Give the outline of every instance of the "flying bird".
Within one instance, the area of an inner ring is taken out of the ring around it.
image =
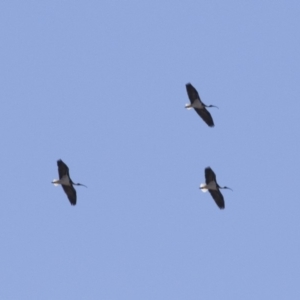
[[[87,187],[83,184],[78,183],[74,183],[71,179],[69,173],[69,168],[61,159],[57,161],[57,163],[59,176],[59,180],[55,179],[51,182],[56,186],[60,184],[61,185],[69,200],[71,204],[72,205],[76,205],[77,196],[76,195],[76,191],[74,187],[74,185]]]
[[[225,208],[225,204],[223,196],[220,191],[220,189],[228,189],[232,190],[231,188],[224,186],[225,187],[220,187],[217,182],[216,180],[216,176],[213,170],[209,167],[205,168],[205,174],[206,184],[200,184],[200,189],[204,192],[210,191],[209,192],[217,205],[220,209],[224,209]]]
[[[189,109],[194,108],[195,110],[198,114],[209,127],[214,127],[214,123],[210,113],[209,112],[206,108],[207,107],[214,107],[218,108],[217,106],[211,105],[205,105],[201,100],[199,95],[197,91],[192,85],[193,84],[188,83],[187,85],[186,83],[186,88],[188,95],[189,99],[191,103],[185,105],[185,108]]]

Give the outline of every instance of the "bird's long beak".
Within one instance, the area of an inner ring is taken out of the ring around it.
[[[76,183],[72,183],[75,185],[79,186],[83,186],[87,188],[87,186],[83,184],[79,183],[74,184]]]
[[[216,106],[214,105],[210,105],[206,107],[214,107],[220,109]]]
[[[191,104],[187,104],[186,103],[185,108],[189,110],[189,109],[193,109],[192,108]]]
[[[232,189],[226,186],[224,186],[223,189],[228,189],[232,191],[234,191]]]

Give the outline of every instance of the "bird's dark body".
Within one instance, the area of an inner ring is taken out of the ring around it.
[[[59,179],[62,179],[66,174],[70,181],[70,185],[63,185],[62,183],[62,187],[68,198],[71,204],[72,205],[76,205],[77,199],[76,191],[74,187],[73,186],[74,183],[72,181],[69,174],[69,168],[61,159],[57,161],[58,171],[59,175]]]
[[[186,88],[189,99],[192,105],[197,99],[201,103],[203,107],[201,108],[194,108],[195,110],[198,114],[209,127],[214,127],[214,122],[211,115],[207,109],[206,110],[206,105],[202,102],[199,95],[197,91],[193,86],[192,84],[188,83],[187,85],[186,83]]]
[[[220,187],[217,182],[216,180],[216,176],[213,170],[209,167],[205,168],[205,177],[207,186],[210,182],[214,181],[215,182],[218,189],[216,190],[208,190],[215,202],[220,209],[224,209],[225,207],[225,203],[224,198],[219,189],[220,189]]]

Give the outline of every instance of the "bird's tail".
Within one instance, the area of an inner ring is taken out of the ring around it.
[[[59,180],[55,179],[51,182],[55,185],[53,186],[58,186],[60,184],[56,182]]]
[[[191,104],[187,104],[186,103],[185,108],[189,110],[189,109],[193,109],[192,108]]]
[[[207,184],[201,183],[200,186],[200,190],[201,188],[202,192],[207,192],[208,190],[206,187],[205,189],[206,185]]]

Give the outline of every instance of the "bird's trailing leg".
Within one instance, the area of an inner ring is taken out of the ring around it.
[[[56,186],[60,185],[59,180],[55,179],[51,182],[52,184],[53,182],[54,186]]]
[[[203,190],[201,191],[203,192],[207,192],[208,191],[207,186],[206,184],[202,183],[201,182],[199,189]]]

